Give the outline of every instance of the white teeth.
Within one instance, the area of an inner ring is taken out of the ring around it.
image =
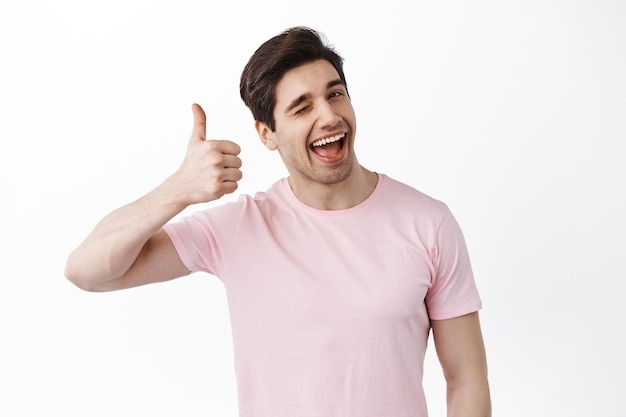
[[[338,134],[338,135],[331,137],[323,139],[321,139],[312,143],[312,146],[315,147],[326,145],[326,144],[338,141],[342,139],[345,135],[346,134]]]

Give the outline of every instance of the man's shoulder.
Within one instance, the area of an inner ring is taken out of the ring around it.
[[[210,210],[218,216],[222,216],[225,212],[235,216],[247,216],[261,213],[276,212],[277,210],[286,206],[285,188],[286,178],[277,180],[264,191],[258,191],[251,193],[243,193],[238,196],[236,200],[215,206]]]
[[[409,208],[414,208],[418,207],[423,210],[430,210],[441,213],[449,211],[447,205],[442,201],[418,189],[413,186],[401,181],[390,177],[384,174],[380,174],[383,181],[384,193],[387,199],[395,205],[404,205]]]

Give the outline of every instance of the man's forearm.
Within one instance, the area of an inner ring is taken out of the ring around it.
[[[185,204],[175,200],[170,194],[167,186],[163,185],[135,201],[112,212],[100,221],[88,236],[70,255],[67,262],[65,271],[67,278],[83,289],[94,290],[98,285],[118,278],[124,275],[132,265],[144,245],[153,234],[157,231],[168,221],[185,208]]]

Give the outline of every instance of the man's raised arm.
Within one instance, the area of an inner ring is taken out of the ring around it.
[[[154,190],[134,202],[115,210],[100,221],[89,235],[69,256],[65,270],[66,277],[77,286],[88,291],[110,291],[163,281],[186,275],[190,272],[183,264],[169,238],[162,228],[167,222],[191,204],[213,201],[226,194],[234,192],[241,177],[241,159],[237,156],[241,150],[236,143],[224,140],[206,140],[206,116],[201,107],[195,103],[192,107],[194,123],[186,155],[179,169]]]

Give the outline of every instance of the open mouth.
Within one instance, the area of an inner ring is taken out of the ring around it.
[[[314,142],[310,145],[311,150],[319,156],[326,158],[331,158],[337,155],[342,150],[345,140],[346,134],[342,133],[334,136],[318,140]]]

